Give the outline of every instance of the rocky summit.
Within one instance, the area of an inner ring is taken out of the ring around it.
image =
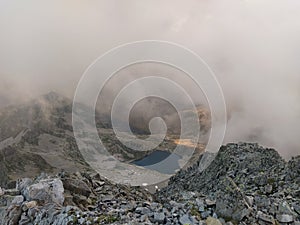
[[[169,185],[153,195],[141,188],[112,183],[98,174],[89,172],[73,173],[62,172],[54,176],[42,174],[34,179],[24,178],[17,180],[16,185],[10,189],[0,188],[0,225],[13,225],[80,224],[195,224],[218,225],[249,224],[300,225],[300,156],[293,158],[286,163],[274,149],[266,149],[256,144],[240,143],[222,146],[219,152],[215,155],[207,153],[203,154],[195,165],[186,170],[182,170],[170,179]]]
[[[158,193],[159,198],[164,204],[170,208],[174,208],[173,202],[178,202],[189,204],[191,208],[190,212],[200,220],[210,217],[218,218],[222,224],[228,223],[239,224],[299,224],[300,216],[299,208],[300,206],[300,156],[293,158],[286,163],[274,149],[267,149],[262,147],[257,144],[239,143],[240,144],[230,144],[223,146],[210,164],[204,169],[202,169],[204,161],[200,159],[210,153],[203,154],[196,165],[185,171],[181,171],[170,179],[169,185]]]

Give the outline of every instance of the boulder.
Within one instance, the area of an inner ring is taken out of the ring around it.
[[[186,214],[182,216],[181,216],[179,220],[180,224],[183,225],[189,225],[193,224],[193,223],[187,214]]]
[[[45,203],[55,203],[59,205],[62,205],[64,201],[64,189],[63,184],[61,180],[57,178],[53,178],[55,179],[49,179],[41,180],[37,183],[29,186],[25,188],[24,194],[26,198],[27,201],[35,201]]]
[[[275,224],[275,220],[274,220],[273,216],[265,214],[260,211],[257,213],[257,215],[258,219],[268,223]]]
[[[163,223],[165,219],[165,214],[163,213],[154,213],[154,223]]]
[[[217,219],[212,217],[208,217],[206,220],[206,225],[222,225],[222,223]]]
[[[21,205],[23,203],[24,199],[25,198],[21,195],[17,195],[19,196],[15,196],[11,204],[16,205]]]
[[[19,179],[16,184],[16,189],[20,191],[20,192],[24,191],[24,190],[27,186],[31,185],[33,181],[31,180],[33,179],[27,178],[21,178],[23,179]]]
[[[294,221],[294,219],[292,215],[284,214],[280,215],[276,215],[276,218],[279,222],[284,223],[290,223]]]
[[[73,193],[86,196],[88,198],[92,191],[91,190],[89,187],[84,181],[77,179],[76,179],[67,178],[62,180],[64,188],[72,193]]]
[[[29,202],[24,202],[22,206],[22,210],[24,211],[28,211],[26,210],[33,208],[37,206],[37,202],[35,201],[31,201]]]
[[[21,207],[17,205],[11,205],[7,210],[6,214],[2,220],[2,223],[0,223],[1,224],[13,225],[17,225],[21,217],[22,213]],[[1,222],[1,219],[0,221]]]

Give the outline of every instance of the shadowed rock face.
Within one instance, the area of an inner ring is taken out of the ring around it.
[[[10,106],[2,110],[0,114],[0,166],[4,168],[0,172],[0,176],[15,180],[20,177],[27,176],[31,177],[37,175],[42,172],[54,173],[64,169],[68,171],[75,171],[89,168],[79,151],[72,133],[71,114],[72,104],[70,100],[51,91],[49,94],[41,96],[40,98],[32,100],[22,105],[14,106]],[[1,179],[2,186],[7,183],[8,179]]]
[[[9,180],[8,173],[7,174],[7,169],[3,162],[3,158],[0,162],[0,186],[2,186],[2,187],[6,185]]]
[[[10,180],[15,180],[20,177],[29,176],[43,172],[53,172],[53,167],[47,163],[45,159],[38,154],[33,153],[24,151],[17,146],[10,146],[0,150],[0,167],[3,167],[0,171],[1,180],[1,187],[6,186]]]

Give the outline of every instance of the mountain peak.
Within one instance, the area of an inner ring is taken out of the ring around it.
[[[42,96],[41,98],[49,102],[65,101],[67,101],[67,98],[64,96],[54,91],[51,91],[43,95]]]

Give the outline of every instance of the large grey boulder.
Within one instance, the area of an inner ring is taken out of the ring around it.
[[[32,179],[28,178],[21,178],[23,179],[19,179],[16,184],[16,189],[20,191],[21,192],[23,192],[25,188],[33,183]]]
[[[57,178],[53,179],[48,179],[40,180],[39,183],[34,184],[27,187],[26,188],[24,192],[27,201],[34,201],[45,203],[55,203],[59,205],[62,205],[64,201],[64,189],[63,184],[61,180]]]
[[[4,190],[2,190],[1,186],[0,188],[0,197],[4,195]]]

